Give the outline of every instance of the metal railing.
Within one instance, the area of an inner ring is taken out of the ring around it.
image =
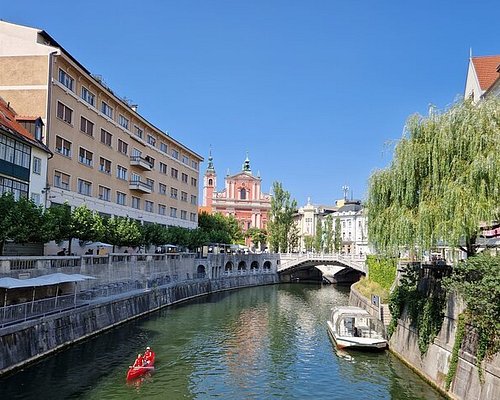
[[[366,268],[365,263],[366,259],[366,255],[362,254],[349,254],[333,253],[329,254],[323,253],[315,253],[309,252],[307,253],[284,253],[280,254],[281,261],[277,271],[282,271],[308,261],[315,262],[337,262],[366,273]]]

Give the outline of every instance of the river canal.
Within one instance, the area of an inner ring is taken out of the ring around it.
[[[438,393],[389,353],[361,353],[337,354],[327,332],[326,323],[332,306],[348,304],[348,288],[314,285],[277,285],[245,289],[212,295],[160,311],[145,318],[128,323],[97,337],[74,346],[17,373],[0,380],[0,399],[11,399],[216,399],[443,399]],[[156,353],[155,374],[133,384],[125,383],[126,370],[138,353],[149,344]]]

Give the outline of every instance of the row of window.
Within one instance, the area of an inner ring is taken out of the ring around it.
[[[54,186],[67,190],[70,190],[70,175],[64,173],[60,171],[55,171],[54,178]],[[190,195],[186,192],[182,191],[180,193],[180,200],[184,202],[188,202],[188,195],[191,205],[197,205],[197,195]],[[121,166],[117,166],[117,178],[127,180],[127,169]],[[167,185],[162,183],[158,183],[158,194],[167,195]],[[178,188],[170,187],[170,197],[173,199],[179,199],[178,192]],[[109,161],[101,158],[100,170],[107,173],[106,168],[111,168],[105,163]],[[155,191],[155,184],[154,180],[147,178],[145,184],[153,191]],[[131,182],[142,182],[140,175],[133,173],[131,175]],[[85,190],[79,186],[78,189],[79,193],[90,195],[86,193],[81,193]],[[102,197],[100,192],[100,198],[109,201],[106,197]]]
[[[19,166],[29,169],[31,158],[31,147],[24,144],[3,134],[0,134],[0,159]]]
[[[28,191],[29,187],[28,184],[17,180],[5,177],[0,176],[0,196],[6,193],[13,193],[15,199],[18,200],[22,197],[27,198],[28,196]]]
[[[56,144],[55,148],[56,152],[69,158],[72,158],[72,143],[66,139],[56,134]],[[79,162],[89,167],[93,167],[94,159],[94,153],[83,147],[79,147],[78,158]],[[99,165],[99,170],[104,173],[111,174],[111,161],[100,156]],[[101,142],[106,144],[111,142],[111,134],[103,129],[101,131]],[[118,151],[123,154],[127,154],[128,150],[128,144],[118,139]],[[118,165],[117,168],[117,178],[126,180],[126,168]],[[139,150],[134,148],[131,157],[132,160],[138,160],[142,158],[142,154]],[[171,167],[170,172],[171,178],[178,180],[179,178],[179,171],[175,168]],[[159,166],[159,172],[166,175],[168,171],[168,166],[160,161]],[[189,181],[189,176],[185,173],[181,173],[181,181],[187,185]],[[156,161],[150,157],[146,157],[144,160],[148,162],[152,167]],[[192,177],[190,182],[193,187],[197,187],[197,178]]]
[[[59,82],[74,93],[76,93],[75,82],[74,78],[63,70],[59,68]],[[66,122],[71,124],[73,110],[59,102],[57,109],[57,115]],[[96,95],[84,86],[82,86],[80,98],[93,107],[96,108]],[[100,111],[110,119],[114,119],[114,109],[106,101],[101,101]],[[131,127],[130,120],[120,113],[117,121],[120,126],[129,131]],[[189,165],[198,171],[199,166],[198,162],[190,159],[187,155],[183,154],[182,157],[182,162],[187,165]],[[144,139],[144,130],[140,127],[134,124],[133,131],[134,134],[141,139]],[[148,134],[146,139],[147,143],[156,148],[156,139],[153,135]],[[160,150],[168,155],[168,146],[165,142],[160,142]],[[170,154],[174,159],[179,159],[179,151],[172,148]],[[87,130],[81,130],[87,133]]]

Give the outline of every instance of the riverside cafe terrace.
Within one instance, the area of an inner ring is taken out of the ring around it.
[[[95,278],[90,276],[79,274],[73,274],[55,273],[34,278],[24,279],[17,279],[8,277],[0,278],[0,301],[3,300],[2,305],[0,302],[0,327],[21,321],[42,316],[50,313],[59,312],[65,309],[76,307],[77,282]]]

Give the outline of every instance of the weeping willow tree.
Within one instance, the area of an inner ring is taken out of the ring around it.
[[[428,117],[416,115],[408,119],[403,137],[396,145],[393,159],[390,167],[374,172],[370,179],[368,201],[369,235],[378,250],[395,253],[401,246],[412,248],[428,249],[440,241],[459,248],[472,255],[476,252],[476,241],[480,224],[500,219],[500,99],[491,98],[476,104],[466,101],[457,103],[442,113],[433,110]]]

